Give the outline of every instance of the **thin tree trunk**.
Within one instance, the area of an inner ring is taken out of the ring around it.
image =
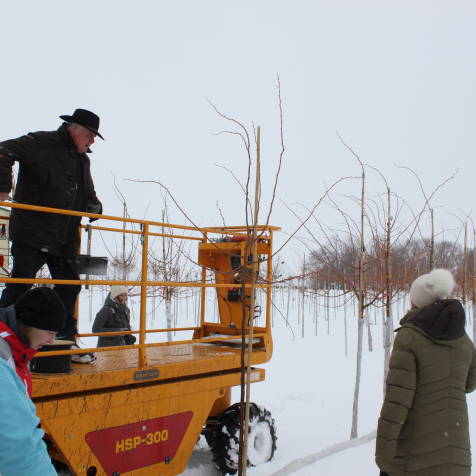
[[[297,323],[299,327],[301,324],[301,303],[300,301],[301,297],[301,293],[299,281],[298,280],[297,291],[297,316],[298,320]]]
[[[336,291],[337,290],[333,289],[333,293],[334,307],[333,311],[334,315],[334,321],[338,320],[337,319],[337,307],[339,303],[338,302],[338,296],[336,296]]]
[[[433,207],[430,211],[431,223],[431,233],[430,250],[429,271],[431,271],[434,267],[434,259],[435,249],[434,228],[434,216]]]
[[[253,318],[254,314],[256,294],[256,277],[258,273],[259,260],[257,250],[257,231],[256,227],[258,223],[259,211],[259,198],[261,191],[260,168],[260,128],[258,125],[256,139],[256,164],[255,187],[255,200],[254,207],[253,228],[250,241],[246,248],[245,259],[246,266],[249,266],[248,256],[251,252],[253,258],[251,269],[250,307],[248,321],[248,331],[249,335],[247,349],[246,386],[246,403],[243,416],[243,411],[240,412],[240,440],[242,440],[242,445],[240,445],[239,476],[247,476],[247,470],[248,439],[249,423],[250,399],[250,381],[252,356],[254,324]],[[240,385],[244,386],[245,382],[242,381]],[[241,404],[241,410],[243,410],[243,401]]]
[[[314,307],[315,325],[315,336],[317,336],[318,332],[318,302],[317,291],[314,297]]]
[[[360,382],[361,376],[362,358],[363,336],[363,329],[364,323],[363,318],[358,318],[358,325],[357,348],[356,371],[356,378],[355,382],[353,403],[352,412],[352,423],[350,439],[356,439],[358,436],[358,406],[359,402]]]
[[[306,263],[305,259],[305,255],[304,254],[303,263],[303,267],[302,288],[302,310],[301,314],[302,320],[302,338],[306,337],[305,336],[305,276],[305,263]]]
[[[167,329],[170,329],[173,327],[173,322],[172,309],[171,294],[169,289],[166,290],[165,306],[165,310]],[[167,333],[167,341],[170,342],[172,341],[172,333],[168,330]]]
[[[387,218],[385,251],[386,285],[386,295],[385,306],[384,327],[385,331],[383,344],[384,348],[384,367],[383,390],[384,396],[386,391],[386,380],[388,372],[390,355],[393,338],[393,324],[391,302],[392,304],[392,285],[393,273],[391,255],[391,197],[389,188],[387,185]]]
[[[356,370],[353,405],[351,433],[350,438],[355,440],[358,436],[358,417],[359,395],[361,374],[362,360],[363,321],[364,315],[365,298],[364,269],[365,261],[364,226],[365,204],[365,171],[363,165],[359,160],[362,170],[361,193],[360,238],[359,268],[358,291],[358,335],[356,363]]]
[[[345,351],[345,355],[347,358],[348,354],[348,337],[347,318],[347,307],[344,303],[343,310],[344,308],[344,331]]]
[[[329,295],[329,281],[326,282],[325,301],[326,318],[327,324],[327,335],[330,335],[330,324]]]
[[[124,220],[123,224],[122,245],[122,267],[123,265],[122,279],[125,280],[127,279],[126,272],[126,259],[125,255],[126,249],[126,235],[125,231],[126,227],[126,223]],[[127,208],[126,209],[126,204],[124,201],[123,206],[123,217],[126,218],[126,214]]]
[[[369,352],[372,352],[373,350],[373,345],[371,329],[370,320],[370,312],[367,312],[367,314],[365,318],[366,322],[367,331],[368,343],[368,348]]]
[[[386,380],[388,372],[391,350],[393,339],[393,321],[391,313],[391,309],[387,311],[384,319],[384,368],[383,389],[384,395],[386,390]],[[387,314],[389,311],[390,315]]]
[[[465,222],[464,227],[464,243],[463,262],[463,266],[462,287],[462,297],[463,305],[466,306],[467,294],[466,295],[467,285],[466,279],[467,275],[467,222]]]
[[[178,306],[178,295],[175,293],[174,292],[172,296],[173,302],[173,328],[177,328],[177,324]],[[177,331],[174,331],[174,336],[175,336]]]
[[[156,311],[156,299],[155,288],[152,297],[152,308],[151,325],[152,329],[154,327]]]
[[[289,318],[290,300],[291,290],[291,286],[289,283],[288,287],[287,296],[287,302],[286,319],[286,326],[290,325],[289,324]]]

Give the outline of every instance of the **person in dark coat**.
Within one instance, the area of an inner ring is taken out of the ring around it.
[[[0,142],[0,200],[7,200],[12,187],[12,168],[15,162],[19,163],[18,177],[13,200],[20,203],[101,214],[102,206],[96,195],[90,171],[89,149],[97,136],[102,137],[99,132],[99,117],[90,111],[78,108],[72,116],[60,116],[65,122],[55,131],[30,133],[18,138]],[[12,209],[9,227],[9,237],[12,242],[11,251],[13,262],[11,278],[34,278],[38,270],[46,263],[53,279],[79,280],[75,259],[79,246],[79,228],[81,217],[16,209]],[[73,285],[59,285],[54,288],[64,304],[67,314],[65,326],[60,333],[62,338],[69,340],[77,333],[74,312],[75,300],[82,287]],[[1,308],[13,304],[32,285],[7,283],[0,300]]]
[[[102,308],[97,314],[92,329],[94,333],[109,332],[130,331],[130,311],[127,305],[128,291],[125,286],[115,285],[111,289]],[[103,336],[98,337],[97,347],[103,347],[129,345],[134,344],[136,340],[135,336],[131,334],[125,335]]]
[[[0,399],[0,474],[7,476],[30,475],[55,476],[57,475],[46,448],[35,407],[31,399],[32,381],[28,365],[31,359],[42,346],[53,342],[58,331],[62,329],[65,319],[65,311],[62,302],[53,290],[46,287],[39,287],[28,291],[21,296],[15,304],[0,310],[0,380],[1,384]]]
[[[476,389],[476,349],[465,331],[465,311],[457,299],[448,299],[454,287],[454,278],[448,270],[437,269],[416,279],[411,286],[410,295],[413,307],[403,318],[395,340],[390,360],[386,392],[378,424],[376,447],[376,461],[382,475],[395,476],[469,476],[471,472],[470,440],[466,394]]]

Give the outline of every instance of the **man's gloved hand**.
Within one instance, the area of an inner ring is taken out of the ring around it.
[[[97,201],[99,202],[94,202],[88,203],[86,212],[87,211],[89,213],[102,214],[102,206],[101,202]],[[98,219],[96,218],[89,218],[89,222],[93,222],[94,221]]]
[[[126,345],[134,345],[135,341],[136,343],[136,338],[135,336],[131,334],[126,334],[128,335],[124,335],[124,340]]]
[[[95,203],[89,203],[87,206],[87,212],[90,213],[94,213],[98,214],[102,212],[102,207],[101,203],[97,202]]]

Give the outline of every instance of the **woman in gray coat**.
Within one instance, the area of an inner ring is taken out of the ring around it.
[[[111,287],[111,289],[102,308],[97,314],[92,329],[94,333],[127,331],[131,330],[130,323],[130,311],[127,305],[128,291],[125,286],[116,285]],[[131,333],[126,335],[99,336],[98,339],[97,347],[103,347],[129,345],[133,345],[136,339]]]

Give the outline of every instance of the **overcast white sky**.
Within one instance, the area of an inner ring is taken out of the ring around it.
[[[219,109],[250,126],[252,122],[261,126],[265,201],[270,197],[272,172],[277,164],[279,145],[279,116],[277,104],[276,74],[281,75],[286,153],[278,195],[284,202],[311,205],[322,195],[324,181],[330,184],[339,177],[360,173],[355,161],[337,139],[336,129],[364,161],[379,167],[393,189],[418,209],[423,203],[416,181],[406,172],[395,168],[394,163],[413,167],[429,191],[458,168],[459,174],[432,202],[438,207],[437,218],[439,229],[456,226],[452,214],[472,211],[475,169],[476,86],[476,3],[468,1],[395,1],[239,0],[109,1],[19,0],[0,3],[0,46],[1,52],[0,141],[30,131],[55,129],[60,123],[58,115],[72,113],[77,106],[99,113],[106,142],[98,141],[91,156],[96,188],[108,214],[120,214],[120,205],[112,190],[112,174],[116,175],[134,216],[159,219],[162,203],[157,186],[124,182],[123,178],[156,179],[167,185],[198,225],[221,224],[215,203],[218,199],[228,224],[243,224],[243,199],[231,176],[213,164],[220,163],[234,170],[241,179],[245,177],[246,159],[237,137],[212,135],[229,126],[215,114],[206,99],[210,99]],[[278,202],[272,222],[290,232],[296,225],[296,219]],[[383,192],[382,182],[370,173],[369,194]],[[320,217],[328,223],[340,221],[335,212],[323,208]],[[359,194],[358,182],[341,187],[338,193]],[[175,221],[184,222],[178,211],[171,210]],[[350,212],[353,205],[340,198]]]

